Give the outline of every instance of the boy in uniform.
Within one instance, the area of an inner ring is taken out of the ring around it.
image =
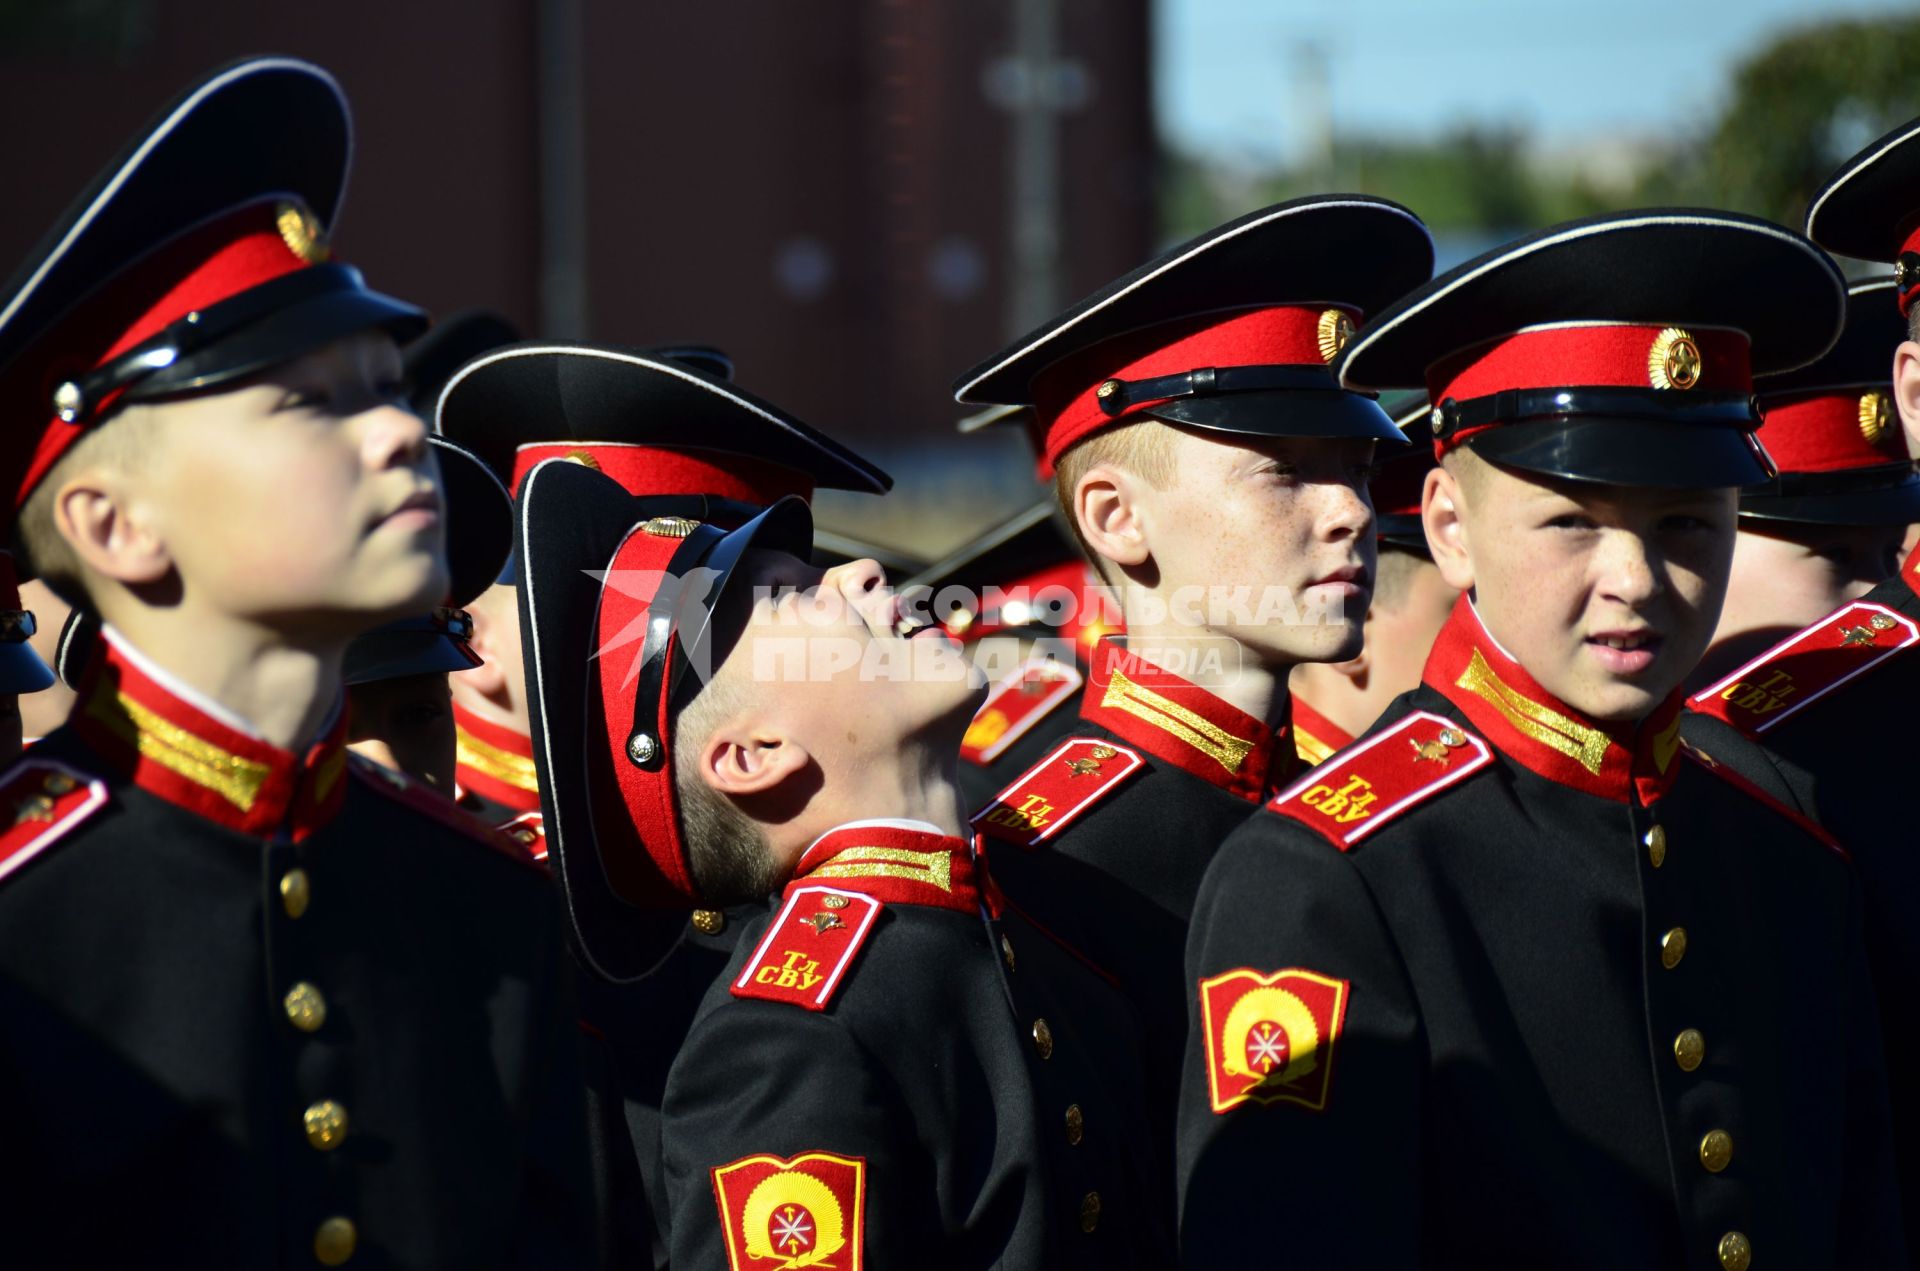
[[[346,104],[329,75],[298,61],[259,58],[197,84],[75,206],[0,305],[0,398],[16,439],[1,462],[27,564],[106,623],[71,718],[0,778],[10,826],[0,838],[0,1069],[8,1074],[0,1189],[9,1259],[22,1265],[392,1266],[582,1265],[593,1257],[575,1029],[558,912],[544,878],[434,793],[345,753],[341,661],[356,634],[442,601],[448,586],[439,480],[422,423],[399,404],[399,341],[419,327],[419,311],[373,292],[326,247],[351,151]]]
[[[1690,701],[1689,730],[1715,720],[1730,724],[1777,756],[1795,798],[1852,853],[1862,877],[1873,978],[1882,1007],[1903,1207],[1910,1244],[1920,1236],[1920,1028],[1911,1006],[1920,990],[1920,932],[1910,918],[1909,901],[1920,889],[1920,858],[1911,851],[1898,801],[1911,769],[1901,752],[1899,722],[1920,691],[1920,550],[1903,558],[1895,575],[1807,625],[1700,690]],[[1920,286],[1920,120],[1875,141],[1843,165],[1809,207],[1807,234],[1830,251],[1895,265],[1894,287],[1879,293],[1906,324],[1906,338],[1888,349],[1891,367],[1810,407],[1844,427],[1847,398],[1853,398],[1859,435],[1846,441],[1854,458],[1874,457],[1841,481],[1854,485],[1861,502],[1909,498],[1907,475],[1894,465],[1920,435],[1920,323],[1914,302]],[[1896,424],[1862,399],[1890,380]],[[1858,366],[1843,378],[1867,375],[1871,366]]]
[[[1034,404],[1057,497],[1103,578],[1116,589],[1127,636],[1095,648],[1075,727],[1064,741],[1044,734],[1017,744],[997,762],[1015,776],[973,820],[994,842],[996,871],[1012,902],[1113,976],[1141,1013],[1149,1049],[1149,1120],[1168,1147],[1186,1015],[1180,965],[1194,893],[1218,842],[1293,773],[1296,760],[1288,719],[1287,673],[1298,661],[1346,659],[1358,651],[1376,551],[1367,491],[1377,442],[1401,444],[1401,433],[1372,398],[1341,390],[1328,366],[1359,321],[1429,276],[1432,243],[1422,222],[1397,204],[1359,196],[1324,196],[1275,205],[1215,229],[1123,277],[970,372],[955,385],[959,401]]]
[[[562,460],[535,466],[519,494],[521,591],[549,840],[587,958],[616,975],[657,961],[663,913],[781,894],[777,907],[748,921],[723,976],[711,986],[668,1078],[663,1116],[672,1265],[750,1268],[768,1265],[1166,1266],[1169,1256],[1139,1129],[1140,1071],[1125,1004],[1084,965],[1004,907],[965,822],[952,779],[958,740],[980,696],[965,658],[934,626],[911,621],[871,560],[825,570],[804,563],[812,531],[804,502],[788,497],[736,530],[688,517]],[[1072,998],[1072,1018],[1102,1021],[1098,1037],[1078,1032],[1063,1005]]]
[[[1832,840],[1741,777],[1752,748],[1728,730],[1682,743],[1680,683],[1710,638],[1732,555],[1737,490],[1764,477],[1750,375],[1809,363],[1829,346],[1843,319],[1844,285],[1832,262],[1799,235],[1747,217],[1683,210],[1608,215],[1545,230],[1459,267],[1403,299],[1353,342],[1339,369],[1348,387],[1427,387],[1441,467],[1426,478],[1422,519],[1437,565],[1463,595],[1428,660],[1424,678],[1358,743],[1294,784],[1224,844],[1200,890],[1186,968],[1192,1021],[1179,1115],[1182,1252],[1195,1265],[1234,1265],[1264,1246],[1251,1208],[1271,1202],[1274,1161],[1312,1162],[1287,1176],[1283,1236],[1295,1260],[1385,1266],[1828,1268],[1905,1264],[1891,1184],[1882,1063],[1853,872]],[[1782,1011],[1818,1009],[1818,1028],[1782,1036]]]

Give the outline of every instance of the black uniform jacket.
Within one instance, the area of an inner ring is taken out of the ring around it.
[[[343,723],[302,756],[279,750],[240,730],[112,637],[84,681],[70,723],[36,745],[0,781],[0,1080],[0,1259],[10,1268],[147,1266],[420,1268],[590,1265],[593,1255],[576,1025],[559,911],[543,876],[441,796],[345,753]]]
[[[1920,1008],[1920,925],[1912,912],[1920,891],[1920,869],[1910,791],[1916,769],[1909,740],[1899,727],[1920,705],[1920,558],[1920,552],[1906,561],[1900,573],[1864,597],[1792,636],[1691,700],[1693,710],[1729,723],[1780,757],[1780,769],[1799,800],[1851,853],[1861,873],[1870,963],[1881,1006],[1903,1204],[1910,1247],[1920,1240]],[[1690,716],[1682,732],[1717,727],[1710,719]]]
[[[1891,1188],[1885,1088],[1852,868],[1828,840],[1705,751],[1682,745],[1677,695],[1630,736],[1600,727],[1550,697],[1485,634],[1464,598],[1432,651],[1423,686],[1402,697],[1362,741],[1305,776],[1227,840],[1202,886],[1187,957],[1192,1023],[1180,1112],[1181,1241],[1189,1266],[1259,1265],[1277,1247],[1297,1266],[1812,1269],[1907,1265]]]
[[[724,980],[713,987],[669,1076],[663,1120],[674,1267],[747,1269],[780,1266],[960,1268],[1166,1267],[1172,1251],[1156,1205],[1148,1203],[1137,1046],[1123,1002],[1069,952],[1006,911],[969,843],[915,822],[869,821],[840,826],[810,847],[777,912],[745,926]],[[1098,1021],[1096,1034],[1076,1032],[1077,1020]]]
[[[1194,684],[1145,662],[1114,643],[1102,643],[1082,700],[1077,729],[1039,754],[1025,753],[1019,777],[973,819],[991,838],[995,877],[1012,903],[1033,921],[1081,951],[1113,978],[1138,1011],[1147,1036],[1149,1120],[1159,1135],[1162,1161],[1171,1160],[1172,1123],[1183,1051],[1187,994],[1181,969],[1188,922],[1202,876],[1222,840],[1291,774],[1296,762],[1288,730],[1271,728]]]

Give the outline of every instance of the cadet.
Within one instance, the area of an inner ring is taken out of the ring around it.
[[[836,1266],[1165,1267],[1171,1252],[1147,1192],[1137,1045],[1124,1001],[1076,959],[1004,907],[964,822],[952,778],[958,741],[981,695],[964,655],[933,627],[914,623],[870,560],[823,571],[803,563],[812,531],[804,502],[788,497],[735,531],[673,513],[674,501],[633,497],[603,476],[559,460],[539,464],[522,484],[517,552],[549,839],[587,956],[609,969],[651,960],[662,913],[783,893],[779,907],[750,921],[672,1066],[663,1113],[673,1266]],[[1064,1005],[1101,1025],[1093,1037],[1075,1030]]]
[[[1780,640],[1861,596],[1899,571],[1901,542],[1908,524],[1920,520],[1920,478],[1914,471],[1891,395],[1892,354],[1907,335],[1891,278],[1853,284],[1848,291],[1848,324],[1835,348],[1808,368],[1756,379],[1756,401],[1764,423],[1756,435],[1778,471],[1773,478],[1741,491],[1737,540],[1725,606],[1708,653],[1688,681],[1695,689],[1720,679]]]
[[[1862,876],[1873,970],[1886,1038],[1902,1196],[1910,1246],[1920,1237],[1920,1025],[1911,1006],[1920,994],[1920,930],[1911,919],[1910,900],[1920,892],[1920,857],[1913,853],[1898,800],[1912,777],[1901,726],[1920,694],[1920,552],[1907,555],[1895,576],[1788,637],[1691,698],[1692,709],[1732,724],[1779,755],[1794,793],[1852,853]],[[1907,340],[1888,350],[1891,366],[1860,387],[1860,397],[1884,390],[1887,380],[1909,444],[1920,434],[1920,324],[1912,304],[1920,283],[1920,154],[1920,120],[1877,141],[1843,166],[1811,204],[1806,231],[1828,250],[1896,265],[1895,289],[1884,295],[1908,323]],[[1837,478],[1866,504],[1907,498],[1904,476],[1885,462]],[[1876,432],[1873,454],[1890,458],[1900,455],[1875,402],[1871,415],[1858,397],[1856,420]],[[1837,413],[1852,391],[1821,409]]]
[[[1736,491],[1765,473],[1752,442],[1751,371],[1781,372],[1822,354],[1841,325],[1845,290],[1833,264],[1801,236],[1747,217],[1683,210],[1617,214],[1547,229],[1459,267],[1403,299],[1354,340],[1339,368],[1349,388],[1428,387],[1442,468],[1426,478],[1422,518],[1438,566],[1463,595],[1427,662],[1423,686],[1401,698],[1367,737],[1285,791],[1225,843],[1201,887],[1187,962],[1192,1024],[1179,1118],[1183,1253],[1194,1266],[1244,1265],[1275,1238],[1247,1216],[1275,1202],[1274,1161],[1311,1163],[1286,1174],[1280,1231],[1293,1261],[1364,1266],[1799,1269],[1906,1265],[1891,1188],[1884,1082],[1853,872],[1831,840],[1751,786],[1722,756],[1752,747],[1724,728],[1688,747],[1679,739],[1680,683],[1710,638],[1733,548]],[[1781,1028],[1801,1002],[1820,1016],[1804,1034]]]
[[[974,821],[1003,843],[994,860],[1011,900],[1114,977],[1143,1014],[1149,1049],[1149,1121],[1169,1150],[1185,1016],[1181,958],[1193,896],[1218,842],[1293,773],[1296,758],[1288,726],[1287,670],[1300,661],[1345,659],[1358,651],[1376,554],[1367,492],[1376,441],[1400,442],[1403,436],[1371,398],[1339,390],[1328,366],[1358,322],[1429,275],[1432,242],[1420,221],[1400,206],[1371,198],[1332,196],[1278,204],[1220,227],[1120,279],[963,377],[955,388],[961,402],[1036,403],[1059,500],[1102,574],[1117,587],[1128,636],[1097,648],[1073,734],[1041,751],[1019,744],[1000,762],[1019,774]]]
[[[345,753],[340,662],[356,633],[440,602],[448,589],[439,483],[421,422],[398,405],[399,339],[424,321],[417,309],[367,290],[357,270],[329,258],[326,236],[348,169],[350,123],[336,82],[305,62],[260,58],[219,71],[172,105],[59,224],[0,305],[0,403],[18,431],[0,463],[28,565],[107,624],[70,719],[0,778],[11,827],[0,838],[0,1066],[6,1073],[0,1204],[9,1262],[22,1266],[575,1266],[592,1261],[583,1110],[559,914],[545,879],[436,794]]]
[[[466,443],[519,488],[535,465],[549,458],[605,474],[629,494],[650,496],[655,512],[733,527],[786,495],[810,497],[817,487],[884,492],[892,478],[865,459],[724,377],[730,365],[711,351],[644,352],[597,344],[536,341],[494,349],[457,369],[439,397],[437,427]],[[588,1061],[605,1211],[614,1223],[604,1239],[625,1257],[665,1265],[667,1201],[660,1155],[660,1106],[670,1065],[706,991],[728,963],[741,922],[766,911],[767,896],[745,897],[739,906],[673,910],[652,916],[644,948],[609,950],[585,938],[601,903],[624,910],[597,882],[599,864],[550,850],[538,807],[509,822],[507,828],[536,858],[553,866],[570,903],[574,948],[587,975],[581,983],[582,1012],[594,1038]],[[487,593],[480,636],[494,663],[460,679],[465,698],[531,707],[519,614],[499,607],[519,598],[517,567]],[[525,778],[539,792],[546,763],[537,728],[514,743],[527,751]],[[644,1192],[644,1203],[627,1195],[635,1187]]]
[[[1368,491],[1374,507],[1378,555],[1373,591],[1365,622],[1364,644],[1359,656],[1344,662],[1304,662],[1294,667],[1289,677],[1294,743],[1303,765],[1317,765],[1364,733],[1397,696],[1418,686],[1424,662],[1457,597],[1431,560],[1420,518],[1420,501],[1426,473],[1434,464],[1426,403],[1400,411],[1394,422],[1413,444],[1404,450],[1384,452]]]

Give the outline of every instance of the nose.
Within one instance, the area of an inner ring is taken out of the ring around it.
[[[1606,533],[1596,556],[1598,589],[1603,597],[1630,607],[1640,607],[1664,591],[1661,565],[1642,536],[1628,531],[1615,530]]]
[[[369,409],[363,416],[363,453],[368,466],[376,472],[398,466],[419,467],[428,451],[426,425],[410,411],[392,404],[382,404]]]
[[[1324,500],[1317,523],[1321,536],[1330,542],[1339,542],[1369,534],[1373,526],[1374,514],[1369,491],[1364,483],[1330,483],[1324,485]]]
[[[822,589],[836,590],[872,624],[883,629],[891,624],[891,616],[885,612],[891,597],[884,568],[875,560],[863,558],[836,566],[826,571],[822,579]]]

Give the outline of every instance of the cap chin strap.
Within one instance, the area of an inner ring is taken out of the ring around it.
[[[1682,400],[1673,390],[1609,387],[1507,390],[1462,401],[1448,396],[1432,408],[1431,420],[1434,439],[1444,442],[1460,431],[1497,425],[1590,415],[1617,418],[1640,418],[1679,425],[1727,427],[1750,433],[1758,429],[1762,421],[1752,396],[1743,394],[1689,394]]]
[[[88,424],[107,401],[119,395],[121,401],[134,402],[216,384],[253,368],[225,365],[216,355],[221,342],[297,304],[332,295],[367,292],[359,270],[338,262],[307,267],[271,280],[175,320],[157,334],[85,374],[60,384],[53,393],[53,410],[64,423]]]
[[[1205,368],[1133,381],[1111,378],[1101,382],[1094,395],[1102,411],[1110,417],[1122,416],[1139,404],[1230,393],[1278,389],[1332,391],[1341,389],[1330,367],[1276,364]]]
[[[676,636],[682,605],[682,597],[687,576],[709,558],[728,532],[705,523],[695,526],[676,549],[666,568],[665,575],[649,606],[634,695],[632,721],[625,751],[631,763],[648,772],[659,771],[667,757],[667,741],[657,730],[663,697],[683,672],[687,659]]]

